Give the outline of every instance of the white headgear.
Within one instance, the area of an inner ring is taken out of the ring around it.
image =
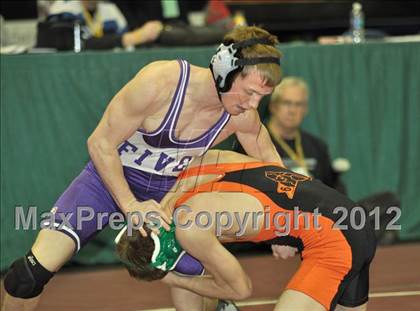
[[[219,46],[215,54],[210,61],[210,66],[216,85],[218,92],[227,92],[231,88],[235,74],[243,70],[244,65],[253,65],[261,63],[273,63],[280,64],[280,59],[276,57],[267,57],[243,58],[240,52],[242,48],[258,44],[273,45],[268,38],[253,38],[246,40],[229,44],[223,43]]]

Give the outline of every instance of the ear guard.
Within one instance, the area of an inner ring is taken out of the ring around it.
[[[172,223],[169,231],[167,231],[161,227],[158,235],[151,231],[151,237],[154,242],[155,248],[152,256],[150,265],[155,268],[165,271],[170,271],[174,268],[184,252],[176,239],[175,234],[175,225]]]
[[[165,271],[170,271],[174,269],[174,268],[185,253],[182,249],[179,243],[176,239],[175,234],[175,227],[174,223],[172,223],[168,232],[162,227],[159,228],[159,236],[152,231],[150,234],[155,246],[149,266]],[[118,243],[123,235],[128,230],[126,225],[119,233],[115,239],[115,244],[119,244]],[[132,266],[132,264],[123,260],[120,258],[127,266]]]
[[[217,89],[219,93],[227,92],[231,88],[235,74],[241,72],[245,65],[255,65],[261,63],[271,63],[280,64],[280,59],[276,57],[268,57],[242,58],[240,51],[243,48],[258,44],[273,45],[269,39],[265,38],[253,38],[251,39],[229,44],[223,43],[218,47],[215,55],[211,58],[210,66]]]

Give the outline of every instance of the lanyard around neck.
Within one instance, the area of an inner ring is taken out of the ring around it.
[[[301,134],[299,130],[298,131],[295,138],[295,150],[292,149],[280,135],[276,134],[270,121],[269,126],[269,127],[273,137],[285,152],[289,158],[295,162],[298,165],[308,171],[308,169],[307,165],[305,161],[305,156],[303,150],[301,139]]]
[[[103,24],[101,19],[98,13],[98,9],[97,9],[95,14],[95,18],[93,18],[90,12],[84,7],[83,8],[83,15],[87,25],[90,31],[94,37],[99,38],[103,36]]]

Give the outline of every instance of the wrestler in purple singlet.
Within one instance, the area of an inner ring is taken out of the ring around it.
[[[190,66],[185,60],[179,60],[180,76],[177,87],[168,111],[161,125],[153,132],[147,133],[139,129],[128,139],[120,145],[118,149],[123,167],[124,173],[131,190],[139,201],[153,199],[159,202],[175,183],[177,175],[186,168],[190,161],[196,156],[200,156],[206,152],[231,116],[225,111],[221,117],[210,129],[200,136],[191,140],[183,141],[176,139],[174,134],[177,122],[181,112],[190,74]],[[68,223],[63,223],[60,217],[56,217],[54,225],[57,229],[72,238],[76,244],[76,253],[98,232],[98,213],[105,213],[109,214],[120,211],[101,179],[91,160],[79,175],[73,181],[55,204],[56,214],[63,213],[72,213]],[[201,274],[203,270],[202,266],[195,259],[188,255],[184,255],[179,262],[175,270],[184,274]],[[78,213],[87,217],[84,213],[80,213],[82,207],[88,207],[96,213],[92,220],[83,222],[81,228],[77,227]],[[103,226],[108,225],[109,217],[104,217]]]

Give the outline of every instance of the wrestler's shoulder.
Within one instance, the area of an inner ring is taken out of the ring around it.
[[[140,69],[132,80],[132,84],[136,87],[141,85],[146,86],[150,90],[157,90],[161,91],[166,88],[171,86],[171,84],[176,84],[179,78],[179,74],[180,70],[179,66],[176,61],[155,61],[148,64]]]
[[[139,74],[146,75],[150,77],[162,79],[166,79],[172,77],[179,77],[180,67],[178,61],[174,60],[158,60],[160,61],[155,61],[148,64],[142,68],[139,72]]]

